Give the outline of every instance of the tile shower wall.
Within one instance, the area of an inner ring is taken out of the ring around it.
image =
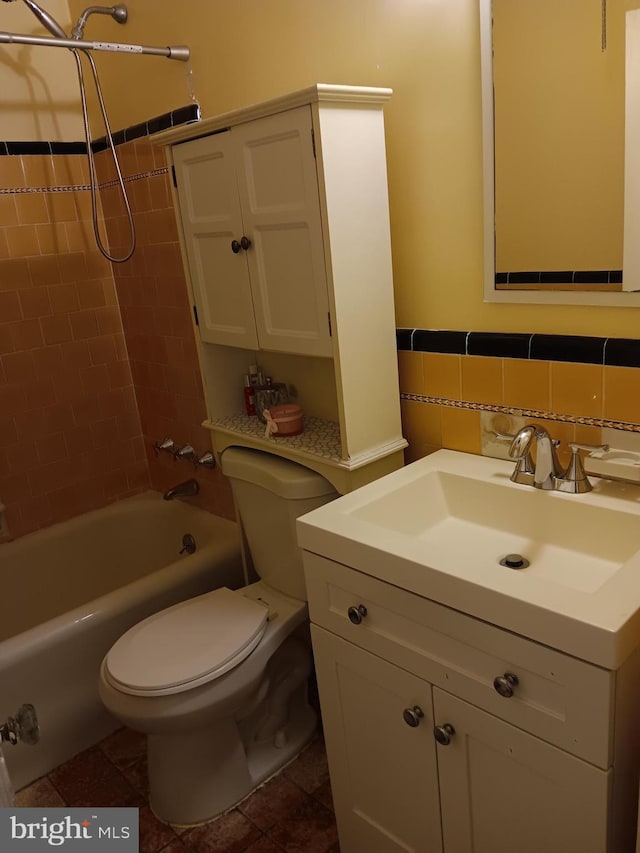
[[[210,437],[200,424],[204,417],[203,395],[166,167],[162,154],[142,138],[127,143],[121,133],[118,151],[126,178],[138,236],[137,251],[130,262],[111,266],[97,251],[93,238],[86,158],[83,154],[14,153],[5,147],[0,155],[0,502],[5,503],[11,535],[18,536],[151,487],[162,490],[194,475],[200,481],[201,495],[193,502],[221,515],[233,516],[229,487],[218,471],[206,471],[152,452],[152,444],[170,435],[179,444],[190,443],[200,453],[211,448]],[[120,254],[128,241],[118,190],[110,185],[113,167],[107,150],[96,157],[101,185],[101,219],[112,251]]]
[[[6,505],[8,525],[15,537],[148,487],[149,479],[134,392],[111,267],[94,248],[89,194],[82,187],[88,181],[84,157],[77,155],[36,154],[25,156],[0,156],[0,499]]]
[[[233,506],[228,483],[218,470],[210,471],[153,451],[153,444],[170,436],[179,447],[189,444],[201,455],[212,448],[210,433],[201,426],[206,412],[193,328],[192,311],[184,275],[169,177],[163,151],[151,144],[147,136],[118,145],[118,153],[133,213],[137,236],[137,250],[130,260],[113,266],[116,287],[138,406],[152,487],[161,491],[193,476],[199,480],[201,492],[195,502],[217,514],[233,518]],[[112,252],[117,256],[125,256],[129,242],[129,229],[110,154],[104,150],[97,157],[104,217]]]
[[[640,445],[640,341],[632,340],[546,335],[511,335],[450,331],[412,330],[398,330],[400,388],[404,433],[409,443],[405,461],[412,461],[442,447],[481,454],[481,414],[490,411],[496,431],[508,431],[510,415],[523,416],[526,422],[545,423],[552,435],[562,441],[559,454],[562,461],[567,462],[567,441],[600,444],[604,427],[637,434]]]

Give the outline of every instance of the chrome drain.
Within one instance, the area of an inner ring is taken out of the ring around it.
[[[514,570],[518,570],[526,568],[531,564],[526,558],[519,554],[511,553],[499,560],[499,564],[506,567]]]

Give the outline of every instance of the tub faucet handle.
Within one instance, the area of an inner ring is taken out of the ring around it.
[[[153,446],[154,451],[156,456],[158,456],[160,452],[164,452],[175,453],[175,445],[174,441],[170,438],[166,438],[161,442],[155,442]]]
[[[207,468],[212,469],[216,467],[216,460],[214,455],[210,450],[199,457],[197,461],[198,465]]]
[[[190,444],[186,444],[181,448],[175,451],[174,456],[177,460],[184,459],[194,462],[194,464],[197,464],[197,459],[196,454],[193,448]]]

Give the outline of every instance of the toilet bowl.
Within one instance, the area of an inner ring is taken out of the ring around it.
[[[332,486],[320,475],[290,461],[256,451],[230,447],[222,456],[222,471],[229,476],[251,555],[260,580],[236,591],[222,588],[171,607],[142,621],[124,634],[103,658],[98,689],[103,703],[124,724],[147,735],[150,804],[157,817],[168,822],[188,825],[208,820],[232,806],[298,754],[315,732],[316,716],[307,699],[307,686],[312,667],[311,649],[306,639],[307,609],[301,558],[295,539],[295,518],[337,496]]]

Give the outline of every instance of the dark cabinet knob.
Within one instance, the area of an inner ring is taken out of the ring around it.
[[[424,711],[417,705],[412,708],[406,708],[403,712],[403,718],[406,724],[412,727],[418,727],[422,718],[424,717]]]
[[[242,247],[240,242],[234,239],[231,243],[231,249],[234,254],[238,254],[241,251]]]
[[[250,239],[243,235],[240,241],[241,248],[246,251],[250,248],[252,244]]]
[[[505,673],[504,675],[496,677],[493,682],[494,689],[504,698],[511,698],[514,694],[514,688],[518,686],[519,680],[517,676],[511,673]]]
[[[440,745],[445,746],[449,745],[451,741],[451,736],[455,734],[455,728],[450,724],[446,723],[441,726],[436,726],[433,731],[435,739]]]
[[[355,625],[359,625],[367,614],[367,610],[364,605],[360,604],[361,605],[353,606],[349,607],[347,613],[349,620]]]

